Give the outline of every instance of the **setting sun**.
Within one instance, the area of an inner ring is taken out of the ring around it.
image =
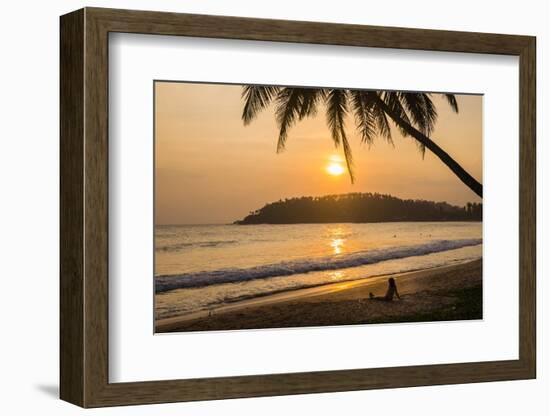
[[[344,167],[338,163],[332,162],[326,168],[327,173],[333,176],[337,176],[342,175],[345,171]]]

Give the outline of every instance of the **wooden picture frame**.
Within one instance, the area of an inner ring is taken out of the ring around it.
[[[536,378],[536,285],[535,271],[536,234],[535,132],[536,122],[535,37],[523,36],[427,30],[214,16],[91,8],[85,8],[60,17],[60,56],[61,74],[60,109],[61,159],[60,334],[60,395],[62,399],[83,407],[92,407],[312,393]],[[108,96],[108,36],[110,32],[271,41],[509,55],[518,56],[520,69],[519,98],[520,141],[519,230],[519,359],[515,360],[281,374],[123,383],[110,383],[108,377]]]

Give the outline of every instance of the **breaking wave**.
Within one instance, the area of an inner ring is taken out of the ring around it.
[[[247,268],[231,268],[209,271],[205,271],[173,275],[163,275],[155,277],[155,289],[157,293],[184,288],[195,288],[218,284],[232,283],[283,276],[319,271],[324,271],[356,267],[396,259],[419,256],[482,244],[482,239],[457,239],[455,240],[438,240],[427,243],[415,245],[377,249],[355,252],[347,254],[309,259],[302,259],[258,266]]]

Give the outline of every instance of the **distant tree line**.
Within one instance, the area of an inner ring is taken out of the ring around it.
[[[423,200],[402,199],[389,195],[374,193],[347,193],[349,194],[331,195],[316,197],[306,197],[290,198],[267,204],[263,207],[251,213],[243,219],[234,222],[241,225],[252,224],[283,224],[306,223],[332,223],[347,222],[358,223],[381,222],[420,221],[482,221],[482,203],[468,203],[462,207],[452,205],[446,202],[438,202]]]

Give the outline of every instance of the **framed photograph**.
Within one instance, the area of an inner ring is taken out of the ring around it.
[[[61,16],[61,369],[60,398],[83,407],[92,407],[525,379],[536,377],[535,288],[535,37],[90,8]]]

